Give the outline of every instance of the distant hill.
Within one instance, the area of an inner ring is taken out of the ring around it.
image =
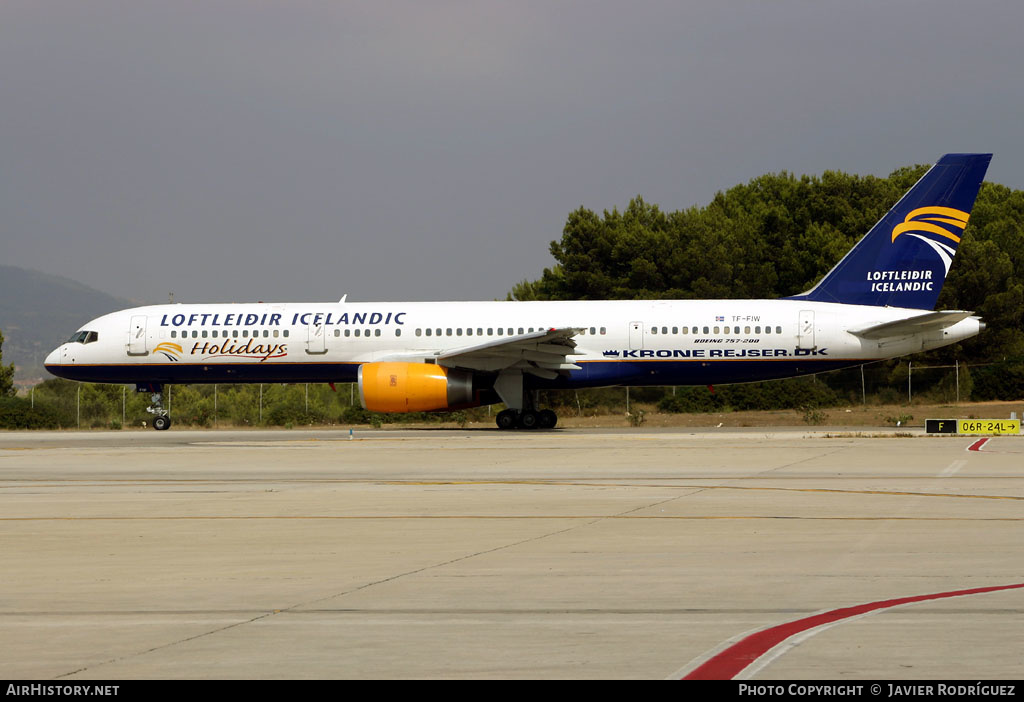
[[[16,381],[50,377],[42,366],[45,356],[87,321],[104,314],[140,304],[135,302],[112,296],[69,279],[11,266],[0,265],[0,330],[5,338],[2,349],[4,364],[16,363]]]

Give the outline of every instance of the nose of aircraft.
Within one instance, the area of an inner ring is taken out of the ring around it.
[[[44,365],[52,372],[51,366],[59,365],[61,361],[62,351],[63,347],[62,346],[55,349],[49,353],[44,361]]]

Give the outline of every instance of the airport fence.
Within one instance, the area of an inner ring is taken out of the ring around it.
[[[638,410],[668,412],[709,412],[782,409],[796,409],[811,413],[820,408],[859,405],[909,405],[917,403],[951,404],[984,399],[1012,400],[1024,398],[1024,358],[989,364],[928,364],[909,361],[875,363],[806,377],[756,383],[710,387],[623,387],[539,393],[539,403],[569,417],[613,414],[638,417]],[[409,422],[455,422],[488,421],[502,406],[477,408],[454,412],[383,415],[362,410],[354,384],[325,385],[319,384],[165,385],[163,402],[175,424],[198,427],[373,425]],[[0,428],[118,428],[151,424],[153,416],[146,412],[151,394],[135,392],[134,386],[93,384],[51,379],[16,397],[0,399]]]

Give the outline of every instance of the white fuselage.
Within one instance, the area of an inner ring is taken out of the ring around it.
[[[83,326],[78,336],[95,331],[91,339],[66,342],[47,357],[45,366],[56,375],[91,382],[130,383],[291,382],[353,382],[360,365],[380,361],[431,362],[441,354],[547,329],[575,329],[575,368],[560,372],[557,379],[531,379],[532,387],[583,387],[621,385],[694,385],[745,382],[807,374],[941,347],[978,334],[982,324],[973,316],[936,331],[868,340],[849,331],[925,314],[920,310],[789,300],[702,300],[694,301],[462,302],[225,304],[181,304],[140,307],[103,316]]]

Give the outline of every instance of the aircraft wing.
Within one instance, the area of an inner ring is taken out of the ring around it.
[[[481,344],[452,350],[438,355],[435,362],[446,367],[480,371],[498,371],[518,368],[524,372],[550,379],[558,376],[558,371],[569,370],[579,370],[580,366],[572,363],[571,357],[577,355],[574,336],[583,330],[578,328],[551,329],[507,337]]]
[[[852,329],[848,332],[864,339],[877,339],[906,336],[924,332],[941,330],[972,316],[974,312],[958,310],[947,310],[923,314],[909,318],[879,324],[857,329]]]

